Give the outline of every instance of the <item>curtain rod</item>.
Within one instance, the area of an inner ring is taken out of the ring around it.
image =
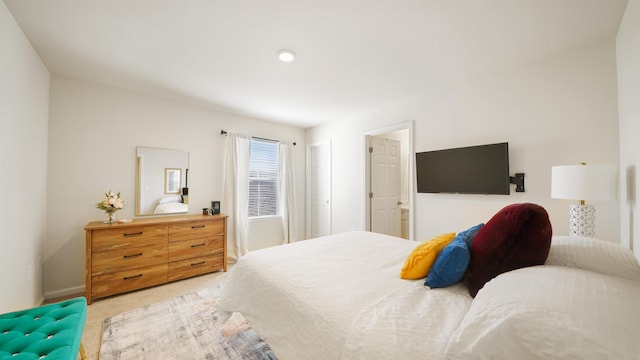
[[[252,138],[267,141],[275,142],[279,142],[281,141],[277,140],[265,138],[260,137],[252,136]],[[220,135],[222,135],[224,136],[228,134],[228,132],[224,129],[220,131]],[[292,145],[295,146],[296,146],[296,142],[293,142]]]

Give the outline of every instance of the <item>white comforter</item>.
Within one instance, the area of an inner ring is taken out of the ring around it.
[[[445,289],[428,289],[423,284],[424,280],[400,280],[399,273],[406,257],[416,246],[415,242],[369,232],[350,232],[252,252],[242,258],[232,269],[219,302],[221,310],[241,312],[262,338],[266,340],[280,360],[297,359],[445,359],[444,354],[450,334],[458,327],[472,300],[462,283]]]
[[[154,210],[154,214],[180,213],[187,212],[188,212],[188,205],[183,203],[179,203],[175,202],[177,203],[165,203],[157,205],[155,209]]]

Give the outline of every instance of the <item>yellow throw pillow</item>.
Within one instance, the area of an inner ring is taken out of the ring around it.
[[[447,233],[438,236],[417,246],[408,256],[401,271],[400,276],[403,279],[419,279],[427,276],[431,267],[435,261],[439,253],[452,241],[456,234],[454,233]]]

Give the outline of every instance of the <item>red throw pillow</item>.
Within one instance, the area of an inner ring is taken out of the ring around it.
[[[485,283],[502,273],[524,267],[544,264],[549,253],[552,234],[552,229],[548,214],[544,208],[538,205],[529,203],[508,205],[494,215],[479,231],[471,244],[470,252],[471,256],[469,265],[465,274],[465,282],[473,298]]]

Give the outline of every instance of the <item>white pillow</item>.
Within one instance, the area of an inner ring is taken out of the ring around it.
[[[182,199],[180,195],[165,195],[159,200],[158,204],[175,203],[181,203],[182,201]]]
[[[502,274],[488,282],[479,292],[461,323],[451,336],[447,348],[447,360],[475,359],[511,360],[548,359],[637,359],[640,354],[640,312],[637,307],[640,302],[640,282],[633,281],[568,267],[544,265],[519,269]]]
[[[600,240],[594,238],[575,236],[554,236],[552,240],[550,252],[545,264],[566,266],[598,272],[603,274],[616,276],[633,280],[640,281],[640,267],[631,250],[620,245]]]

